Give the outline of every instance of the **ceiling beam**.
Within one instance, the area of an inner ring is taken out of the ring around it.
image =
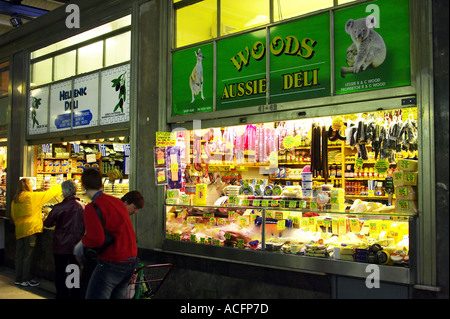
[[[34,17],[38,17],[44,14],[50,12],[47,10],[38,8],[19,4],[15,4],[11,2],[0,0],[0,11],[4,13],[7,12],[11,16],[15,14],[22,16]]]

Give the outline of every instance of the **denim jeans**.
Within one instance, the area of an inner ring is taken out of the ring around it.
[[[129,262],[112,262],[99,260],[90,279],[86,294],[86,299],[125,299],[127,288],[137,265],[137,261]]]

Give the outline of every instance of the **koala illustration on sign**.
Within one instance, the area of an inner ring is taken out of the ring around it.
[[[190,76],[189,82],[192,95],[192,99],[190,103],[193,103],[195,99],[195,95],[197,95],[201,92],[201,97],[204,101],[206,99],[203,95],[203,74],[202,61],[204,57],[200,49],[198,49],[198,50],[195,54],[197,58],[197,62]]]
[[[348,67],[341,67],[341,76],[345,78],[345,74],[352,73],[357,74],[361,71],[365,71],[370,66],[375,68],[381,65],[384,61],[386,57],[386,46],[383,39],[373,28],[375,25],[375,16],[370,15],[366,18],[362,18],[355,20],[351,19],[346,22],[345,29],[346,33],[350,35],[354,43],[347,49],[347,63]]]

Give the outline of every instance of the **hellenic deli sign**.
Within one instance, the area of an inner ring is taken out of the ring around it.
[[[130,103],[129,93],[130,73],[130,64],[107,69],[35,89],[30,91],[28,122],[28,134],[32,135],[50,132],[57,132],[74,129],[125,122],[129,121]]]
[[[409,14],[408,0],[380,0],[331,12],[327,12],[233,37],[219,40],[213,43],[174,52],[172,62],[172,116],[200,112],[223,110],[330,96],[332,92],[332,79],[336,80],[333,94],[342,94],[391,87],[410,85],[409,50]],[[399,37],[394,30],[394,24],[400,26],[404,31]],[[379,48],[374,46],[374,42],[383,44],[382,58]],[[394,13],[401,21],[390,19]],[[334,33],[334,41],[331,41],[331,29]],[[334,71],[330,66],[334,58]],[[334,24],[330,25],[332,13]],[[376,24],[377,19],[385,22]],[[330,44],[334,42],[334,51]]]

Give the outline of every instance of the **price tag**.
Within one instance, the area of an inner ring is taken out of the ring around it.
[[[279,207],[284,208],[286,207],[286,201],[282,200],[280,200],[279,203]]]
[[[286,149],[292,149],[290,148],[294,147],[295,143],[295,139],[291,136],[288,136],[283,139],[283,145],[285,148]]]
[[[399,181],[403,179],[403,172],[399,171],[397,171],[393,173],[393,177],[395,181]]]
[[[240,238],[237,240],[238,246],[239,248],[243,248],[244,246],[244,239]]]
[[[299,201],[299,208],[301,208],[306,209],[307,203],[307,201],[301,200],[303,201]]]
[[[228,211],[228,218],[231,219],[235,219],[235,213],[237,212],[233,211]]]
[[[190,242],[196,242],[196,235],[195,234],[191,234],[190,237]]]
[[[262,200],[261,202],[261,206],[266,207],[269,205],[269,201],[267,200]]]
[[[389,162],[385,159],[381,159],[377,161],[374,166],[374,170],[379,174],[385,174],[389,168]]]
[[[285,228],[285,221],[283,218],[282,220],[278,220],[277,223],[277,230],[284,230]]]
[[[401,170],[408,170],[410,165],[410,162],[406,160],[399,160],[397,164],[398,164],[398,168]]]
[[[318,205],[317,207],[317,202],[311,201],[310,204],[310,208],[313,209],[317,209]]]
[[[401,196],[407,196],[408,194],[408,188],[406,187],[399,187],[398,190],[398,195]]]
[[[361,158],[356,158],[354,167],[359,169],[363,167],[364,160]]]
[[[275,212],[275,219],[283,219],[283,213],[281,212]]]
[[[405,171],[404,175],[404,179],[406,182],[414,184],[415,182],[415,174],[411,173],[406,173]]]
[[[409,202],[407,201],[398,201],[398,205],[399,209],[403,210],[407,210],[409,207]]]
[[[289,208],[296,208],[297,205],[297,201],[289,201]]]
[[[301,143],[301,135],[296,135],[294,138],[294,146],[296,147],[300,147]]]
[[[253,200],[253,206],[260,206],[261,204],[261,200]]]

